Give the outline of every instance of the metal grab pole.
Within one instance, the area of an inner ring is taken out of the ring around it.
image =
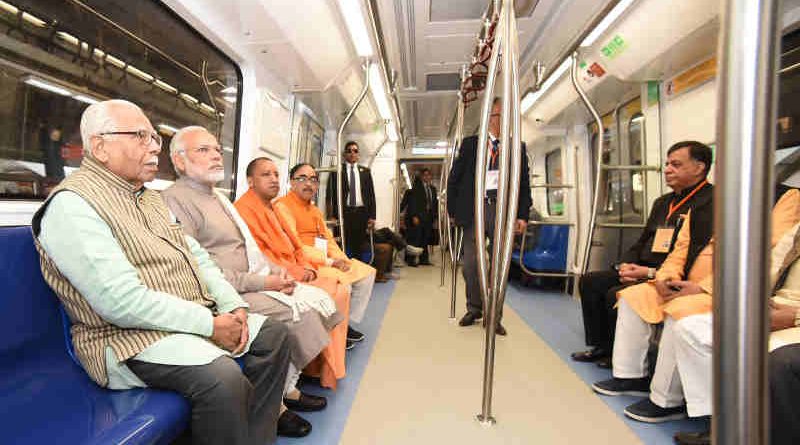
[[[491,403],[493,391],[493,384],[496,323],[491,322],[496,319],[494,303],[494,279],[491,287],[488,283],[489,278],[494,278],[494,273],[490,277],[486,277],[485,216],[484,200],[485,192],[486,158],[488,131],[488,124],[492,106],[498,61],[505,39],[504,29],[506,25],[505,20],[505,14],[501,11],[500,17],[495,36],[495,45],[492,52],[489,75],[492,82],[487,82],[482,110],[481,129],[478,144],[476,148],[477,156],[475,179],[475,228],[474,235],[482,294],[485,332],[484,362],[482,394],[482,409],[477,418],[483,425],[490,425],[495,423],[495,419],[491,415]],[[502,214],[504,210],[499,201],[506,188],[501,189],[502,174],[498,173],[496,212]],[[503,158],[507,149],[502,149],[498,168],[503,169]],[[496,260],[490,264],[492,272],[496,270]],[[503,121],[508,121],[507,116],[503,116]],[[501,137],[507,137],[506,131]],[[491,321],[486,323],[487,318]],[[493,248],[493,257],[495,253]]]
[[[503,90],[499,168],[492,261],[491,260],[492,279],[487,301],[488,319],[486,325],[482,413],[477,418],[484,424],[493,424],[496,420],[491,416],[495,352],[496,330],[504,299],[510,263],[518,201],[521,154],[521,135],[518,55],[514,6],[514,0],[504,0],[498,27],[496,49],[497,56],[502,54],[503,64]],[[486,153],[485,144],[478,146],[478,153]],[[483,249],[477,241],[479,253]],[[476,196],[476,200],[482,200],[483,196]],[[487,86],[487,92],[492,91]]]
[[[365,75],[364,86],[356,101],[347,114],[340,126],[337,135],[336,165],[337,173],[337,212],[340,231],[340,239],[342,248],[346,253],[346,243],[344,226],[343,211],[344,206],[343,199],[342,152],[344,148],[342,145],[342,138],[345,127],[354,114],[356,110],[365,97],[369,89],[370,84],[369,67],[369,62],[365,59],[363,67]],[[356,255],[355,251],[353,254]]]
[[[487,271],[487,254],[482,242],[477,241],[485,239],[485,212],[484,199],[485,193],[486,149],[488,141],[488,127],[493,98],[492,94],[496,82],[501,36],[497,35],[495,42],[495,49],[491,53],[488,73],[485,86],[485,94],[481,109],[481,115],[479,135],[476,153],[475,181],[474,188],[475,199],[474,206],[474,230],[472,235],[475,239],[479,281],[481,293],[483,297],[483,315],[488,314],[486,303],[489,295]]]
[[[515,18],[511,15],[508,19],[508,27],[506,48],[508,48],[507,66],[503,69],[509,68],[510,85],[509,89],[511,93],[509,109],[512,119],[512,127],[509,136],[511,140],[510,167],[510,174],[505,175],[509,184],[506,211],[506,224],[504,228],[502,249],[500,259],[500,277],[497,288],[496,306],[502,310],[504,303],[515,233],[515,225],[517,218],[520,188],[521,163],[522,159],[521,114],[519,108],[521,101],[519,87],[519,72],[518,35]],[[510,3],[511,12],[509,14],[513,14],[513,0]],[[525,215],[524,221],[528,221],[529,215]],[[530,190],[525,191],[530,195]]]
[[[451,294],[450,319],[455,320],[456,316],[455,312],[456,308],[458,263],[460,256],[461,248],[461,244],[463,240],[463,229],[454,224],[452,230],[448,220],[445,225],[448,245],[451,263]],[[453,160],[461,144],[463,137],[464,120],[465,104],[463,99],[463,95],[459,92],[456,126],[452,148],[448,156],[448,177],[445,182],[446,187],[449,183],[449,172],[452,168]],[[462,68],[462,79],[466,78],[466,69]],[[447,203],[445,189],[445,212]],[[456,243],[452,242],[455,236]]]
[[[458,263],[460,259],[463,237],[463,228],[454,225],[453,230],[453,236],[455,240],[455,244],[453,247],[453,252],[451,255],[451,292],[450,319],[455,320],[456,316],[456,301],[457,281]],[[449,227],[447,232],[450,232]]]
[[[772,201],[772,153],[775,147],[776,87],[778,37],[777,26],[779,2],[770,0],[726,0],[722,15],[718,95],[717,142],[722,149],[717,151],[714,226],[715,231],[714,276],[715,289],[713,346],[713,400],[712,437],[715,444],[737,445],[770,443],[767,413],[767,344],[769,324],[766,298],[772,294],[769,285],[770,208]]]
[[[577,53],[573,53],[572,58],[572,66],[570,70],[570,78],[575,89],[584,104],[592,115],[598,128],[597,147],[597,164],[595,174],[595,181],[593,193],[593,200],[584,252],[581,265],[580,274],[582,276],[586,273],[588,266],[589,258],[595,226],[595,222],[597,211],[599,204],[599,190],[601,181],[602,163],[602,157],[604,130],[602,120],[594,107],[589,100],[579,83],[577,77],[578,66]]]

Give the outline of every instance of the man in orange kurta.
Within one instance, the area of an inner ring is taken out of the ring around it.
[[[291,183],[289,193],[275,202],[274,207],[284,220],[294,236],[300,239],[304,255],[317,269],[320,276],[336,278],[339,282],[352,285],[350,305],[350,323],[358,323],[363,319],[371,294],[376,275],[375,269],[355,259],[349,259],[339,247],[326,225],[322,212],[311,201],[318,191],[319,177],[311,164],[301,163],[292,168],[289,175]],[[348,347],[364,339],[364,335],[356,330],[350,325],[348,329]]]
[[[261,157],[251,161],[247,168],[247,175],[249,190],[233,204],[248,227],[260,249],[272,262],[286,268],[290,275],[295,279],[323,289],[331,295],[340,314],[349,314],[350,296],[349,286],[341,283],[335,278],[322,276],[314,265],[303,253],[303,246],[281,214],[275,211],[272,202],[279,192],[279,176],[276,164],[268,158]],[[345,356],[346,336],[348,323],[346,319],[331,331],[331,342],[318,358],[305,369],[306,373],[320,376],[321,386],[335,388],[337,379],[345,377]]]
[[[595,383],[592,389],[604,395],[638,394],[649,391],[647,352],[655,324],[662,322],[668,316],[675,321],[693,315],[710,312],[712,308],[713,278],[712,260],[713,256],[713,237],[697,257],[685,278],[684,274],[691,237],[691,212],[685,220],[679,233],[673,250],[656,273],[655,280],[629,287],[619,292],[619,314],[617,320],[617,332],[613,349],[612,366],[614,378]],[[776,204],[772,212],[772,246],[776,244],[784,234],[800,220],[800,193],[797,189],[786,192]]]

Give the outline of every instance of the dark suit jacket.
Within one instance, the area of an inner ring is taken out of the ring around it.
[[[426,203],[427,199],[424,187],[420,185],[409,190],[404,197],[405,205],[401,204],[401,209],[405,208],[405,218],[407,222],[412,220],[410,219],[415,216],[422,220],[428,220],[432,221],[438,210],[437,188],[432,185],[430,187],[432,196],[432,200],[430,204],[430,208],[427,208]]]
[[[468,226],[474,223],[474,189],[478,136],[471,136],[463,140],[460,148],[458,157],[454,160],[452,169],[449,176],[447,191],[447,210],[449,215],[455,218],[456,224],[463,226]],[[518,200],[517,219],[528,221],[530,210],[532,203],[530,191],[528,160],[527,156],[523,154],[521,162],[520,186]],[[523,142],[522,147],[523,153],[526,148]]]
[[[358,164],[358,168],[362,201],[367,210],[370,219],[376,219],[376,207],[374,187],[370,169]],[[336,211],[338,199],[336,191],[337,177],[337,173],[332,173],[327,185],[326,200],[328,204],[327,208],[329,216],[336,216]],[[343,196],[346,201],[349,191],[349,181],[346,164],[342,164],[343,180]]]

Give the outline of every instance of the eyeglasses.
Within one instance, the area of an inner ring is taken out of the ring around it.
[[[191,149],[196,152],[203,155],[207,155],[214,150],[218,155],[223,156],[223,150],[221,146],[217,145],[202,145]]]
[[[131,135],[136,137],[141,145],[147,146],[153,143],[159,147],[162,147],[162,140],[161,136],[157,133],[142,129],[141,130],[131,131],[113,131],[98,133],[98,136],[113,135]]]
[[[310,182],[313,184],[318,184],[320,179],[316,176],[309,177],[304,175],[302,175],[294,178],[292,178],[292,180],[300,183]]]
[[[355,148],[348,148],[343,151],[346,153],[359,153],[359,149]]]

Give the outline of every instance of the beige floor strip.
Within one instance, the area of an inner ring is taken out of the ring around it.
[[[497,342],[493,412],[498,424],[485,428],[474,419],[481,406],[483,347],[483,331],[478,325],[463,329],[448,322],[449,290],[439,287],[439,268],[429,267],[403,268],[387,311],[372,357],[362,380],[340,442],[341,445],[448,444],[456,445],[523,444],[640,444],[639,439],[551,350],[510,308],[506,307],[504,324],[509,332],[508,337],[499,337]],[[463,282],[459,282],[458,316],[463,315]]]

